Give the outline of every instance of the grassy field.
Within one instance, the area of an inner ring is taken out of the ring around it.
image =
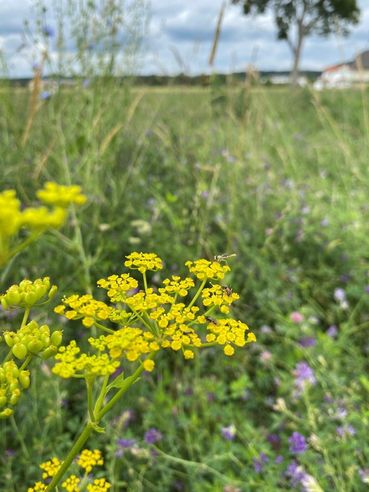
[[[123,270],[123,258],[132,251],[156,251],[171,274],[185,273],[185,260],[236,253],[228,262],[232,269],[225,282],[240,295],[233,314],[253,328],[258,342],[227,358],[212,347],[190,362],[170,353],[158,359],[154,373],[144,374],[143,383],[134,386],[105,425],[105,433],[94,434],[87,446],[101,449],[105,457],[105,474],[115,491],[173,491],[216,492],[296,490],[357,492],[369,487],[369,445],[366,437],[369,421],[368,331],[369,285],[369,91],[361,90],[314,93],[309,90],[269,89],[211,85],[208,89],[123,87],[109,81],[63,90],[48,99],[30,105],[30,93],[5,87],[0,92],[0,190],[15,188],[23,204],[33,205],[36,190],[46,181],[80,185],[89,200],[71,215],[67,225],[46,235],[17,257],[1,272],[1,292],[24,278],[48,276],[60,287],[56,303],[63,295],[88,292],[100,296],[95,280]],[[0,491],[21,492],[40,477],[39,463],[55,455],[63,458],[86,416],[86,400],[78,380],[60,380],[51,374],[52,361],[35,363],[32,384],[16,407],[15,418],[1,421]],[[49,309],[39,318],[64,330],[65,340],[80,336],[86,330],[76,321],[65,322]],[[7,329],[16,322],[7,311],[0,311],[1,325]],[[160,433],[154,444],[144,434],[153,427]],[[164,277],[154,274],[154,284]]]

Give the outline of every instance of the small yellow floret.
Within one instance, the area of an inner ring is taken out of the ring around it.
[[[154,361],[150,359],[146,359],[143,364],[144,369],[149,372],[152,372],[155,366],[155,362]]]

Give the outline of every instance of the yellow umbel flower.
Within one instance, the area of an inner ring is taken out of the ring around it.
[[[77,461],[77,464],[87,472],[85,473],[90,473],[95,466],[99,465],[99,466],[104,464],[104,460],[103,460],[101,452],[97,449],[93,450],[84,449],[81,453]]]
[[[188,268],[191,273],[195,275],[198,279],[203,281],[207,279],[212,280],[222,280],[226,273],[230,271],[230,267],[226,264],[222,264],[216,261],[211,261],[204,259],[200,259],[195,261],[187,261],[185,264]]]
[[[61,314],[70,319],[78,319],[82,318],[82,324],[88,328],[92,326],[96,320],[107,320],[112,313],[114,309],[103,302],[95,300],[91,295],[87,294],[82,296],[74,295],[67,297],[62,300],[63,304],[56,307],[54,310],[57,314]],[[71,308],[66,311],[66,307]]]
[[[125,302],[128,292],[138,287],[138,283],[136,279],[132,278],[129,274],[121,274],[120,276],[116,275],[112,275],[105,279],[100,279],[97,283],[98,286],[107,290],[107,294],[112,302]]]
[[[87,485],[87,491],[90,492],[106,492],[111,487],[111,483],[107,482],[105,478],[101,478],[99,479],[95,479],[93,483],[94,484],[91,484]]]
[[[0,208],[1,212],[0,217],[0,235],[3,239],[8,238],[16,234],[21,226],[21,206],[20,202],[16,197],[16,192],[13,190],[6,190],[0,193]]]
[[[49,229],[54,228],[58,229],[63,225],[66,219],[67,213],[65,209],[60,207],[54,208],[52,211],[45,207],[39,207],[37,208],[28,208],[23,211],[21,218],[21,224],[26,227],[32,230],[39,232]]]
[[[55,476],[59,469],[62,463],[57,457],[54,457],[50,460],[40,464],[40,469],[44,471],[41,478],[45,479],[50,477],[51,478]]]
[[[37,197],[45,204],[65,208],[72,204],[79,205],[83,205],[86,201],[86,196],[82,194],[80,186],[76,185],[66,186],[62,185],[52,182],[46,182],[43,189],[42,189],[37,192]]]
[[[155,253],[151,253],[134,252],[127,256],[126,255],[127,260],[124,263],[125,266],[131,269],[137,269],[139,272],[144,273],[149,270],[150,271],[155,271],[160,270],[164,267],[162,261]]]
[[[220,345],[224,345],[224,354],[230,356],[234,354],[234,345],[238,347],[242,347],[249,343],[257,341],[253,332],[248,333],[245,339],[245,334],[249,329],[245,323],[231,319],[217,319],[219,320],[214,320],[208,324],[207,328],[210,333],[206,336],[207,343],[215,343]]]
[[[47,487],[47,485],[39,481],[35,483],[33,487],[29,487],[27,490],[27,492],[39,492],[46,491]]]
[[[159,288],[159,292],[163,293],[174,294],[184,297],[188,295],[188,291],[195,285],[192,278],[188,278],[182,279],[178,276],[172,276],[171,279],[164,279],[163,283],[165,287],[163,288]]]
[[[88,355],[83,353],[80,355],[80,349],[77,345],[76,341],[72,340],[69,345],[60,347],[59,351],[55,356],[56,363],[52,370],[53,373],[63,378],[68,378],[82,376],[106,376],[114,373],[119,366],[119,362],[111,359],[108,354]]]
[[[62,487],[68,492],[79,492],[80,490],[79,485],[81,481],[81,479],[75,475],[71,475],[62,483]]]
[[[225,314],[228,314],[230,310],[229,306],[235,301],[239,299],[239,295],[230,290],[230,289],[217,284],[212,286],[209,288],[205,288],[202,292],[203,305],[206,307],[216,306],[219,307],[221,312]]]

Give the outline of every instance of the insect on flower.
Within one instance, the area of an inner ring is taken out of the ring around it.
[[[216,325],[218,324],[217,320],[208,316],[205,316],[206,321],[209,323]]]
[[[235,254],[228,254],[224,253],[224,254],[215,255],[214,258],[215,261],[222,262],[226,262],[227,259],[233,257],[238,256]]]
[[[233,289],[231,287],[227,286],[222,286],[223,291],[224,291],[227,296],[231,296],[233,292]]]

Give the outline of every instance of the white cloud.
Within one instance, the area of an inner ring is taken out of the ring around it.
[[[184,69],[193,74],[209,70],[207,63],[219,11],[222,0],[152,0],[150,27],[140,59],[140,65],[142,73],[174,73]],[[215,69],[222,71],[235,70],[244,70],[249,63],[254,63],[261,69],[287,70],[291,64],[291,55],[286,43],[276,40],[274,22],[270,13],[253,18],[243,16],[239,6],[227,6],[215,65]],[[308,38],[303,51],[302,68],[311,69],[320,69],[329,64],[352,58],[355,53],[369,47],[369,8],[367,0],[360,0],[362,15],[360,24],[352,29],[350,36],[346,38],[340,38],[333,36],[322,38],[315,36]],[[22,41],[23,20],[32,18],[29,7],[34,3],[30,0],[13,0],[5,3],[0,1],[0,46],[7,59],[12,76],[30,75],[34,54],[32,50],[18,51]],[[51,5],[54,0],[47,0],[47,4]]]

